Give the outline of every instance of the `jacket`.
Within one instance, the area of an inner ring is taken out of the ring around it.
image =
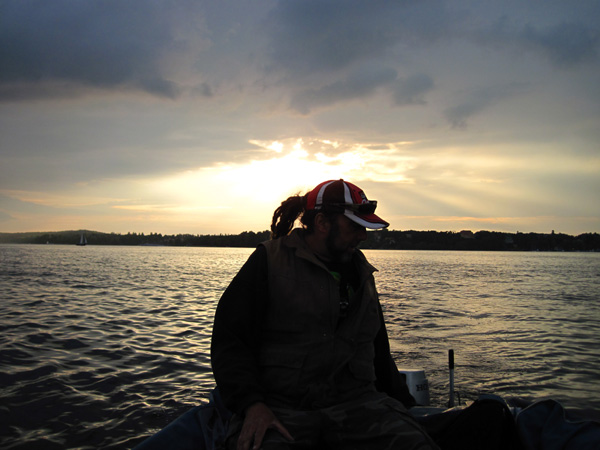
[[[271,305],[270,292],[269,266],[266,249],[274,244],[266,242],[262,244],[254,251],[223,293],[216,309],[211,342],[211,362],[216,383],[226,407],[234,413],[242,414],[248,406],[256,402],[267,402],[268,398],[274,398],[273,390],[263,383],[274,376],[265,371],[268,350],[263,345],[263,337],[273,327],[266,326],[266,321]],[[414,400],[408,391],[404,378],[398,371],[390,353],[389,343],[382,312],[378,300],[375,304],[379,319],[379,327],[373,343],[374,358],[375,388],[401,401],[407,407],[414,405]],[[357,251],[355,257],[363,259],[363,254]],[[365,373],[369,372],[370,368],[365,368]],[[296,230],[292,234],[300,234]],[[267,342],[272,341],[267,337]]]
[[[267,251],[269,290],[269,304],[262,327],[262,336],[258,358],[260,369],[260,383],[266,387],[267,403],[288,407],[311,409],[328,406],[355,398],[362,391],[375,391],[374,341],[380,327],[377,292],[372,274],[376,269],[368,263],[362,253],[356,252],[352,262],[357,279],[356,289],[349,298],[349,306],[345,315],[341,316],[341,300],[339,283],[324,264],[308,249],[299,231],[295,230],[289,236],[264,243]]]

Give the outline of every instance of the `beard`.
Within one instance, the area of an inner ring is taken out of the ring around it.
[[[345,245],[342,245],[338,242],[339,228],[337,221],[331,221],[331,227],[325,243],[328,250],[334,261],[341,263],[346,263],[350,262],[354,253],[354,247],[350,247]]]

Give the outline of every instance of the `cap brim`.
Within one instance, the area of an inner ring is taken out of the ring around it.
[[[353,211],[345,210],[344,215],[356,223],[367,228],[374,229],[380,229],[388,227],[389,223],[385,221],[378,216],[374,214],[357,214]]]

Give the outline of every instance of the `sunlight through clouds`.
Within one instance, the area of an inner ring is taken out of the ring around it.
[[[283,141],[270,142],[253,141],[251,142],[264,148],[274,149],[281,154],[286,154],[279,161],[271,160],[277,169],[280,164],[284,170],[287,164],[291,163],[289,168],[297,170],[303,185],[312,186],[326,179],[346,178],[350,181],[371,180],[376,180],[380,182],[413,182],[404,174],[414,166],[415,157],[403,154],[400,148],[410,143],[389,144],[382,148],[372,148],[370,144],[345,143],[340,141],[320,140],[304,140],[300,138],[294,138]],[[277,177],[277,172],[269,175]],[[304,173],[299,169],[305,169]]]
[[[184,214],[201,217],[206,211],[229,210],[237,214],[255,218],[257,222],[264,223],[271,215],[274,209],[288,196],[305,193],[321,182],[330,179],[343,178],[358,184],[367,180],[412,183],[404,174],[414,166],[414,158],[403,155],[394,145],[375,150],[366,145],[352,145],[324,140],[306,140],[294,138],[281,141],[250,141],[265,151],[264,158],[238,164],[219,164],[212,167],[190,170],[155,181],[148,181],[148,197],[165,202],[119,207],[161,214]]]

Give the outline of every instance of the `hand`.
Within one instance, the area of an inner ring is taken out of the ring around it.
[[[240,435],[237,444],[237,450],[249,450],[253,442],[252,450],[256,450],[260,448],[265,434],[268,429],[275,429],[281,433],[287,439],[292,441],[293,439],[289,432],[275,416],[269,407],[264,404],[259,402],[252,405],[246,410],[246,414]]]

